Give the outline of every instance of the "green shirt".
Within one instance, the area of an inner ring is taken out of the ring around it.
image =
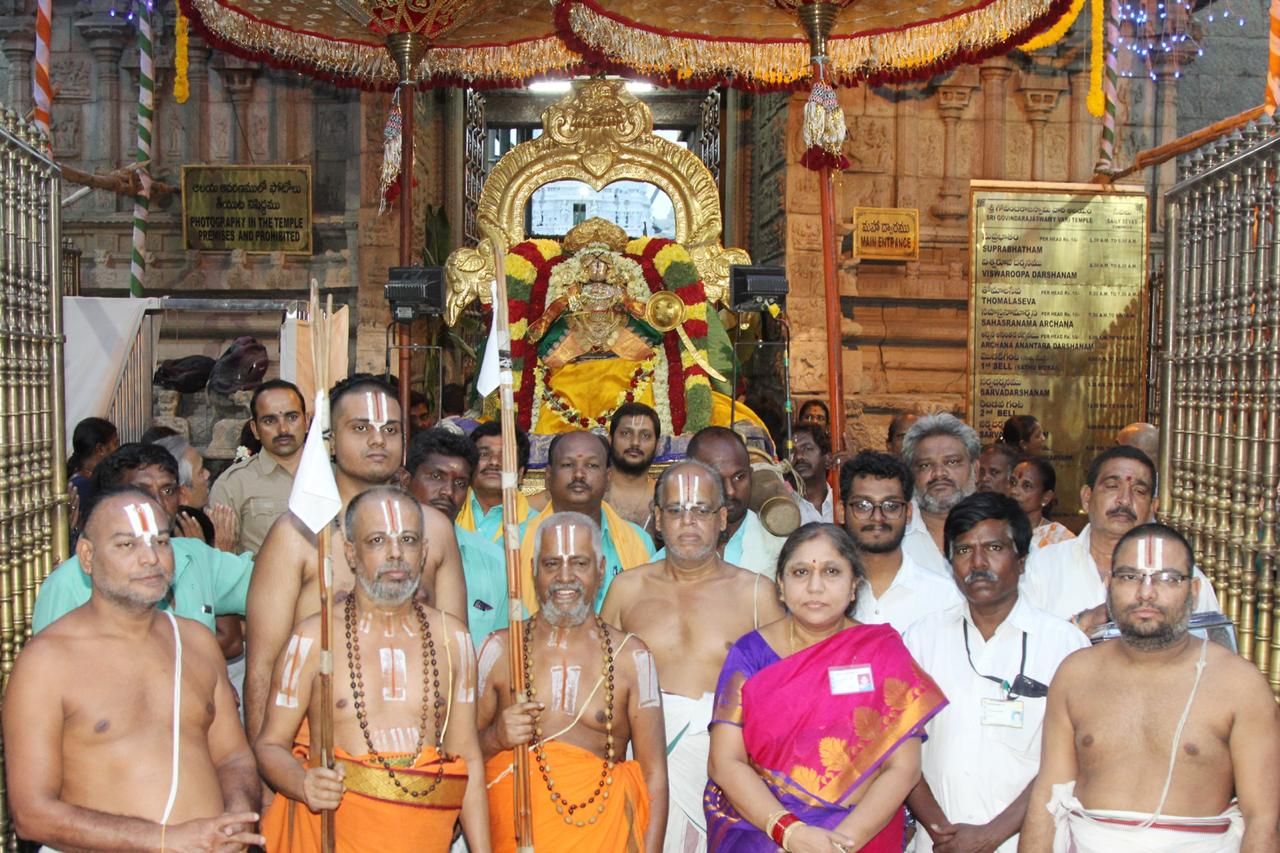
[[[163,610],[171,610],[178,616],[198,621],[215,632],[215,617],[229,614],[244,615],[250,578],[253,566],[252,554],[234,555],[217,550],[194,538],[176,537],[171,539],[174,558],[174,574],[170,596],[157,605]],[[82,569],[77,555],[57,566],[39,588],[33,615],[33,632],[37,633],[67,613],[88,602],[92,591],[91,579]]]
[[[508,626],[508,589],[505,554],[502,547],[478,534],[454,525],[461,557],[468,601],[468,624],[477,651],[489,633]]]

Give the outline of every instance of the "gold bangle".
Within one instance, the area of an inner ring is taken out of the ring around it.
[[[162,823],[161,828],[160,853],[164,853],[165,849],[165,836],[167,827],[165,823]]]

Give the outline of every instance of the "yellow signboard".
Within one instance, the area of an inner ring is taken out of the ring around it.
[[[854,211],[853,249],[856,260],[917,260],[919,255],[919,233],[918,208],[884,208],[856,207]]]
[[[971,186],[971,291],[969,369],[969,420],[986,443],[997,438],[1007,417],[1026,413],[1038,418],[1048,437],[1049,457],[1056,469],[1058,499],[1062,510],[1075,511],[1084,467],[1098,452],[1114,444],[1114,435],[1126,424],[1141,420],[1145,398],[1147,199],[1144,192],[1102,188],[1095,185],[974,182]]]
[[[241,250],[257,253],[278,252],[312,254],[312,214],[311,167],[307,165],[241,166],[237,165],[199,165],[182,167],[183,230],[185,247],[190,250]]]

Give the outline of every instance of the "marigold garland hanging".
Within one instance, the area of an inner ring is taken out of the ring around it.
[[[173,86],[173,94],[175,102],[179,104],[185,104],[189,97],[189,52],[188,48],[189,36],[189,21],[179,7],[175,21],[175,74]]]
[[[1107,0],[1092,0],[1090,67],[1089,89],[1086,102],[1089,113],[1095,117],[1102,117],[1105,111],[1105,98],[1103,90],[1103,67],[1105,60],[1105,50],[1104,27]]]
[[[1018,46],[1023,52],[1033,52],[1053,45],[1063,38],[1078,18],[1085,5],[1085,0],[1072,0],[1071,5],[1065,15],[1049,29]]]

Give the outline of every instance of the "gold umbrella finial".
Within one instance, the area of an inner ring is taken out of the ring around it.
[[[387,47],[396,65],[400,83],[412,83],[414,71],[425,55],[428,47],[428,40],[426,36],[417,32],[396,32],[387,36]]]
[[[835,2],[820,2],[804,3],[796,8],[798,18],[808,37],[812,62],[826,61],[827,53],[827,41],[841,7]]]

